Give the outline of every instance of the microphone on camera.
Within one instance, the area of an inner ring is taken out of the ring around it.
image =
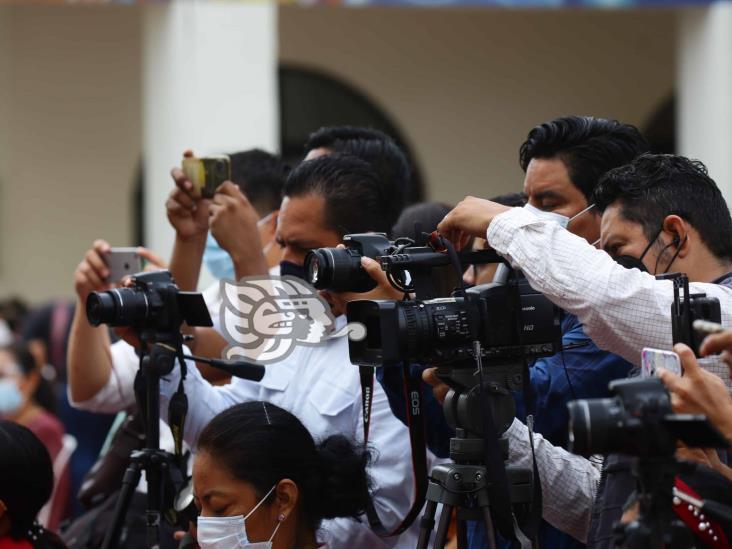
[[[234,377],[255,381],[259,381],[264,377],[265,371],[265,367],[261,365],[242,361],[230,361],[206,358],[188,355],[184,355],[184,358],[192,360],[196,362],[204,363],[228,373]]]

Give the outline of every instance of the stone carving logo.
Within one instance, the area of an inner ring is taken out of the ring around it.
[[[224,358],[231,360],[244,360],[264,365],[279,361],[289,356],[297,345],[313,346],[322,344],[328,340],[345,336],[357,342],[365,337],[365,327],[359,323],[350,323],[335,333],[335,320],[329,305],[314,288],[301,279],[292,276],[246,277],[238,282],[220,280],[220,291],[223,301],[220,313],[220,322],[223,334],[230,345],[224,350]]]

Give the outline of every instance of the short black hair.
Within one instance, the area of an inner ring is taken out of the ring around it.
[[[288,170],[281,158],[260,149],[254,149],[230,154],[232,181],[239,186],[257,211],[262,216],[272,211],[279,209],[282,197],[282,191]]]
[[[54,480],[52,464],[49,452],[40,440],[27,428],[11,421],[0,420],[0,494],[0,498],[4,503],[11,521],[10,535],[14,539],[26,539],[38,513],[52,495]]]
[[[727,204],[715,182],[709,176],[707,170],[702,162],[675,155],[657,154],[647,154],[639,157],[628,165],[607,172],[596,188],[594,201],[600,213],[612,204],[618,203],[622,217],[643,226],[644,235],[650,240],[655,237],[662,227],[663,221],[668,215],[678,215],[694,227],[709,250],[719,259],[732,259],[732,220]]]
[[[341,235],[352,233],[379,232],[388,233],[391,227],[390,216],[385,207],[390,199],[372,166],[363,160],[354,156],[335,154],[331,154],[302,162],[290,173],[285,184],[285,196],[292,197],[313,194],[323,196],[325,200],[325,221],[327,226]]]
[[[282,478],[289,478],[297,485],[301,495],[300,510],[311,528],[316,531],[323,518],[356,517],[364,513],[369,501],[368,452],[362,447],[354,444],[342,435],[333,435],[316,444],[311,434],[293,414],[271,403],[249,402],[233,406],[214,417],[201,433],[197,450],[206,452],[225,467],[233,477],[253,485],[260,499]]]
[[[420,231],[426,233],[430,233],[436,230],[438,225],[442,220],[454,207],[447,204],[438,202],[420,202],[406,207],[402,212],[392,230],[391,233],[394,238],[405,237],[418,241],[421,235],[415,234],[415,223],[419,223]]]
[[[490,201],[503,205],[513,207],[523,207],[527,202],[527,197],[525,193],[506,193],[489,198]]]
[[[406,156],[402,150],[390,136],[378,130],[371,128],[344,125],[321,128],[310,135],[305,147],[306,153],[319,148],[323,148],[335,153],[353,155],[371,164],[383,184],[389,199],[384,205],[390,218],[389,223],[390,228],[395,223],[405,205],[407,193],[411,177],[411,169]]]
[[[526,171],[531,160],[535,158],[559,158],[567,168],[572,183],[582,192],[589,202],[595,187],[603,174],[609,170],[628,163],[638,156],[649,150],[649,145],[636,127],[613,120],[583,116],[568,116],[555,119],[537,126],[530,131],[526,140],[520,147],[519,155],[521,168]]]

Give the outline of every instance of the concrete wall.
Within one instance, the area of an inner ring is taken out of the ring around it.
[[[140,36],[139,13],[137,8],[103,7],[2,6],[0,16],[6,30],[2,51],[10,67],[3,75],[2,128],[6,143],[0,154],[0,197],[0,296],[14,292],[34,301],[60,296],[72,296],[72,271],[95,237],[105,237],[114,245],[131,245],[131,221],[132,187],[140,152]]]
[[[572,113],[614,117],[641,125],[660,100],[670,93],[674,84],[675,18],[672,13],[657,10],[639,11],[520,11],[369,8],[365,9],[280,7],[280,61],[322,69],[358,87],[386,110],[411,140],[428,182],[428,197],[453,202],[470,193],[484,196],[519,189],[523,176],[517,164],[517,149],[532,126],[551,117]]]

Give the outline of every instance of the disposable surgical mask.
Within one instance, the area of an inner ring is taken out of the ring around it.
[[[6,417],[18,411],[21,407],[23,403],[23,396],[15,379],[9,378],[0,379],[0,417]]]
[[[595,203],[590,205],[573,216],[571,218],[561,214],[542,210],[528,203],[525,203],[524,208],[532,213],[540,219],[548,221],[553,221],[566,230],[569,224],[569,223],[590,210],[595,207]]]
[[[236,280],[233,262],[228,252],[221,248],[216,240],[210,232],[207,239],[203,257],[203,261],[208,271],[218,280],[226,279],[231,280]]]
[[[205,517],[199,516],[197,520],[197,541],[201,549],[235,549],[239,548],[256,549],[271,549],[273,540],[282,522],[278,522],[269,540],[265,542],[250,542],[246,530],[246,521],[266,500],[275,489],[276,484],[269,491],[246,516],[241,515],[228,517]]]

